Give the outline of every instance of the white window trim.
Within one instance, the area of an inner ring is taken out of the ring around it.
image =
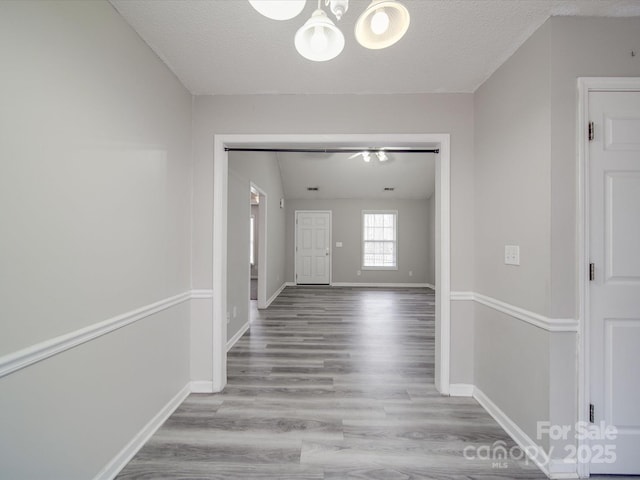
[[[361,215],[361,270],[372,271],[386,271],[384,270],[394,271],[398,270],[399,257],[398,252],[398,241],[399,233],[398,224],[398,210],[362,210]],[[395,217],[395,233],[394,244],[395,242],[394,254],[395,266],[365,266],[364,263],[364,220],[365,214],[393,214]]]

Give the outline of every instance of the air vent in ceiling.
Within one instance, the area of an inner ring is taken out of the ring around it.
[[[395,189],[395,187],[384,187],[384,191],[394,191]]]
[[[307,187],[307,190],[310,191],[317,191],[320,189],[317,187]]]

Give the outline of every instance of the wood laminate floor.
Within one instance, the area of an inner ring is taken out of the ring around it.
[[[502,441],[508,450],[516,445],[499,426],[472,398],[441,397],[434,388],[434,294],[430,289],[287,287],[268,309],[258,313],[249,330],[228,353],[228,384],[222,394],[191,394],[122,471],[118,479],[198,478],[207,479],[411,479],[546,479],[535,466],[509,458],[498,467],[488,460],[465,459],[465,448],[488,447]]]

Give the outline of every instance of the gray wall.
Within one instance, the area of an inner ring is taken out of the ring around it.
[[[558,318],[571,318],[576,316],[576,261],[577,255],[576,240],[576,164],[576,111],[576,78],[587,76],[640,76],[640,18],[585,18],[555,17],[549,20],[550,35],[551,155],[550,163],[551,177],[551,203],[553,207],[550,213],[551,236],[550,249],[550,316]],[[631,50],[635,50],[637,56],[631,57]]]
[[[553,17],[549,20],[502,66],[475,93],[475,261],[475,290],[480,293],[551,318],[575,318],[577,281],[575,277],[576,239],[576,89],[578,76],[613,76],[640,75],[640,61],[630,56],[630,50],[638,47],[640,19],[602,19]],[[552,424],[571,425],[576,421],[576,335],[572,333],[551,333],[480,305],[475,305],[474,383],[486,394],[532,438],[536,439],[536,421],[549,420]],[[503,265],[504,244],[521,245],[521,267]],[[562,446],[555,445],[556,453],[563,451]],[[543,446],[552,446],[545,437]]]
[[[212,268],[213,148],[213,134],[263,134],[410,133],[451,133],[451,284],[452,290],[473,290],[473,209],[473,94],[425,94],[420,95],[257,95],[199,96],[194,99],[193,139],[194,155],[193,188],[193,250],[192,263],[194,288],[212,288]],[[193,346],[192,372],[198,380],[211,379],[211,346],[197,341]],[[204,307],[193,315],[192,339],[211,338],[210,311]],[[459,350],[467,347],[456,338],[452,338],[453,359],[457,358]],[[452,322],[463,321],[466,325],[471,319],[452,317]],[[469,330],[462,328],[458,330],[468,334]]]
[[[340,199],[330,200],[286,200],[286,277],[288,282],[295,282],[294,274],[295,266],[295,210],[332,210],[332,282],[365,283],[426,283],[428,277],[429,259],[428,240],[431,236],[427,200]],[[373,270],[362,270],[362,210],[398,210],[398,270],[377,271]],[[339,248],[335,246],[336,242],[342,242],[343,246]],[[361,276],[357,275],[357,270],[361,270]],[[411,270],[413,275],[409,276]]]
[[[231,315],[230,322],[227,327],[227,339],[231,338],[249,319],[249,283],[250,279],[249,256],[250,182],[252,182],[266,194],[266,206],[261,204],[261,208],[266,208],[267,217],[266,296],[267,301],[285,282],[285,209],[280,209],[279,202],[284,195],[276,154],[267,152],[229,152],[228,210],[227,293],[227,307]],[[236,317],[233,316],[233,307],[236,307]],[[205,338],[199,341],[211,341]]]
[[[47,2],[0,2],[0,105],[0,317],[2,321],[0,355],[5,355],[190,290],[191,148],[191,95],[107,2]],[[0,461],[3,478],[48,478],[85,479],[94,477],[189,380],[189,305],[188,301],[4,377],[0,379]]]

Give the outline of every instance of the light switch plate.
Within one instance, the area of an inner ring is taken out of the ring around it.
[[[505,256],[504,263],[507,265],[516,265],[516,266],[520,265],[520,255],[519,246],[515,245],[505,245]]]

